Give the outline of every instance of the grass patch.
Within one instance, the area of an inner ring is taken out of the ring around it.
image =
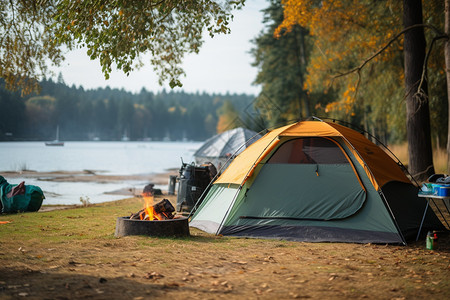
[[[433,162],[436,174],[447,174],[447,156],[446,149],[436,148],[438,149],[433,149]],[[388,146],[388,147],[403,164],[406,165],[408,164],[408,146],[406,143]]]

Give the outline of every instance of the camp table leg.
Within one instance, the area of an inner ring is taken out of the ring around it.
[[[421,222],[418,233],[416,239],[417,242],[419,238],[419,237],[423,224],[427,211],[429,204],[428,198],[427,200],[426,198],[427,202],[424,212]]]

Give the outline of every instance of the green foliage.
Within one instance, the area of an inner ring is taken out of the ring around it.
[[[230,0],[216,1],[209,0],[193,1],[174,0],[150,1],[114,0],[110,1],[82,0],[14,1],[0,0],[0,76],[6,79],[9,88],[23,88],[26,94],[36,89],[38,81],[47,74],[47,63],[59,65],[63,58],[61,49],[65,45],[69,50],[78,47],[86,47],[89,58],[99,61],[106,80],[114,67],[128,74],[143,64],[142,54],[151,53],[151,63],[159,77],[160,84],[167,81],[171,87],[182,86],[180,79],[184,72],[180,65],[186,53],[198,53],[203,41],[203,32],[206,31],[212,37],[217,34],[226,34],[230,32],[229,25],[233,18],[231,11],[242,7],[245,0],[229,1]]]
[[[312,45],[308,31],[300,26],[295,25],[290,32],[284,34],[278,38],[274,37],[273,32],[283,20],[283,10],[280,1],[272,0],[269,7],[264,10],[264,22],[266,26],[263,32],[253,41],[256,47],[252,49],[252,54],[255,60],[253,65],[259,68],[258,74],[255,83],[262,85],[262,92],[258,97],[256,103],[256,108],[268,122],[270,127],[286,123],[291,120],[305,118],[317,112],[313,101],[320,101],[326,99],[317,94],[312,97],[310,92],[305,89],[304,85],[307,63],[308,63]]]
[[[59,65],[63,59],[61,48],[54,44],[54,35],[48,29],[52,21],[52,16],[55,12],[55,8],[52,1],[18,1],[0,0],[0,77],[4,78],[8,89],[15,90],[22,89],[23,94],[27,94],[34,90],[38,90],[38,80],[49,73],[48,65]]]

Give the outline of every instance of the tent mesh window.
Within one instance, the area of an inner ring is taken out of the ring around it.
[[[344,154],[337,144],[331,140],[323,138],[318,138],[314,137],[312,138],[302,138],[290,140],[281,145],[268,161],[269,164],[348,164],[349,162]]]

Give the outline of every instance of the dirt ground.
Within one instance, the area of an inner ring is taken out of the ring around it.
[[[142,199],[132,198],[111,203],[15,215],[0,216],[0,221],[9,222],[0,225],[0,299],[164,299],[168,298],[189,299],[299,299],[304,298],[319,299],[450,299],[450,236],[446,233],[439,233],[437,250],[426,250],[424,237],[406,246],[334,243],[308,243],[274,240],[235,238],[216,236],[191,228],[189,238],[159,238],[138,236],[114,237],[116,217],[128,215],[140,208]],[[160,198],[168,198],[174,204],[177,197],[164,195]]]

